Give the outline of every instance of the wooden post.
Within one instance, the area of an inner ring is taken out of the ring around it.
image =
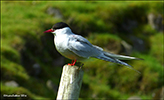
[[[80,67],[75,66],[65,65],[63,68],[62,75],[61,77],[59,89],[58,88],[57,100],[64,100],[62,99],[71,100],[78,100],[80,92],[82,82],[83,74],[84,73]]]

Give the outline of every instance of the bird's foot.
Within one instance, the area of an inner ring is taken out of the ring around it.
[[[72,60],[72,63],[67,65],[74,66],[77,60]]]
[[[71,62],[71,65],[69,62],[68,65],[73,66],[74,66]]]

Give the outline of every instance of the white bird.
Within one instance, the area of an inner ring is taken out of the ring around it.
[[[60,22],[55,24],[54,24],[52,28],[44,32],[45,33],[53,33],[54,35],[54,41],[57,51],[62,55],[67,58],[71,59],[72,61],[72,63],[67,65],[71,65],[71,66],[75,65],[75,64],[77,60],[81,60],[90,58],[90,57],[99,59],[115,63],[121,64],[127,66],[129,66],[129,68],[134,70],[131,65],[119,60],[123,60],[140,59],[138,58],[132,57],[120,55],[115,54],[103,51],[103,49],[97,46],[91,44],[88,40],[83,37],[79,35],[74,34],[66,23],[62,22]]]

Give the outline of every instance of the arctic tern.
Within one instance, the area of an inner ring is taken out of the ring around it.
[[[138,58],[132,57],[120,55],[115,54],[103,51],[103,49],[97,46],[91,44],[88,40],[83,37],[79,35],[74,34],[66,23],[62,22],[60,22],[55,24],[54,24],[52,28],[44,32],[45,33],[50,33],[54,34],[54,41],[57,51],[62,55],[67,58],[71,59],[72,61],[72,63],[67,65],[69,65],[74,66],[77,60],[81,60],[90,58],[90,57],[99,59],[115,63],[127,66],[129,66],[129,68],[134,70],[131,65],[128,64],[120,60],[125,60],[140,59]]]

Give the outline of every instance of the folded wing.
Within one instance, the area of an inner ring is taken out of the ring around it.
[[[101,53],[99,49],[101,48],[92,45],[88,40],[83,37],[79,35],[71,35],[69,39],[68,45],[68,49],[77,55],[84,58],[87,58],[100,55],[100,53]]]

